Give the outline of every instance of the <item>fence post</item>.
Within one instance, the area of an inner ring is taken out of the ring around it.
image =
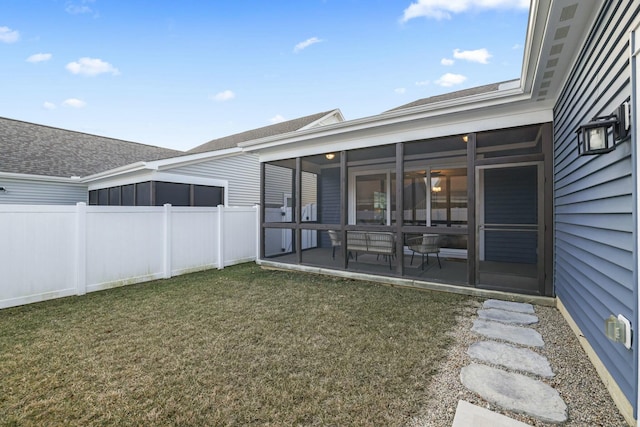
[[[172,204],[164,204],[164,229],[163,254],[164,278],[167,279],[172,277],[172,267],[171,263],[172,247],[172,241],[171,237],[172,231],[171,210]]]
[[[225,210],[224,205],[218,205],[218,257],[217,266],[218,270],[224,269],[225,265],[225,256],[224,251],[225,247],[224,242],[224,218]]]
[[[256,215],[256,236],[255,255],[254,259],[256,263],[258,262],[260,255],[261,239],[262,233],[260,219],[260,204],[255,204],[254,207]]]
[[[76,205],[76,229],[75,262],[76,295],[85,295],[87,287],[86,278],[87,261],[86,258],[87,237],[86,214],[87,204],[83,202],[78,202]]]

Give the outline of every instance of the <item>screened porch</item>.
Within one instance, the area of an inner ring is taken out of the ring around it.
[[[262,163],[262,230],[261,259],[284,264],[298,264],[332,270],[341,270],[422,281],[540,295],[551,295],[550,273],[551,230],[546,225],[551,223],[549,179],[544,180],[550,173],[551,124],[538,124],[529,126],[323,153]]]

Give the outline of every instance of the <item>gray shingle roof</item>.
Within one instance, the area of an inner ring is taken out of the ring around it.
[[[300,130],[302,128],[325,116],[334,110],[327,111],[283,122],[243,132],[212,140],[199,146],[187,151],[188,154],[198,153],[232,148],[236,147],[239,143]]]
[[[151,161],[184,155],[184,152],[153,146],[61,129],[0,117],[0,172],[66,177],[90,175],[140,161]]]
[[[457,91],[420,99],[407,104],[405,104],[387,111],[388,112],[397,111],[413,107],[451,100],[485,93],[494,92],[498,90],[502,84],[507,82],[500,82]]]

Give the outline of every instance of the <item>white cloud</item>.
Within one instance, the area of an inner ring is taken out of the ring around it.
[[[93,12],[91,8],[87,5],[92,3],[96,0],[81,0],[78,2],[68,1],[65,8],[66,12],[70,14],[84,14]]]
[[[439,19],[450,19],[452,14],[463,13],[470,10],[497,9],[517,9],[528,10],[529,6],[530,0],[418,0],[404,10],[401,22],[406,22],[412,19],[421,17]]]
[[[27,62],[36,63],[47,61],[51,59],[52,58],[52,54],[48,53],[40,53],[32,55],[26,59]]]
[[[233,91],[229,90],[225,90],[225,91],[218,93],[211,98],[216,101],[222,102],[234,99],[236,95]]]
[[[441,61],[441,65],[448,66],[449,66],[453,65],[455,61],[451,59],[447,58],[442,58]]]
[[[513,45],[512,49],[514,50],[518,50],[523,48],[524,47],[520,44],[517,43]]]
[[[293,48],[294,53],[297,53],[314,44],[319,43],[325,41],[316,37],[313,37],[306,40],[295,45],[294,50]]]
[[[56,109],[56,105],[53,103],[47,101],[43,103],[43,108],[47,109],[48,110],[52,110]]]
[[[475,62],[484,64],[488,64],[488,59],[492,57],[492,56],[485,47],[481,49],[462,51],[456,48],[453,53],[454,58],[459,59],[466,60],[470,62]]]
[[[435,83],[441,86],[445,87],[449,87],[461,84],[468,78],[464,76],[459,74],[446,73],[439,78]]]
[[[282,115],[278,114],[270,119],[269,118],[269,122],[273,124],[284,122],[286,120]]]
[[[109,73],[113,75],[118,75],[120,74],[119,70],[109,63],[96,58],[83,57],[76,62],[70,62],[65,68],[73,74],[79,74],[89,76],[94,76],[105,73]]]
[[[427,80],[425,81],[420,81],[415,83],[416,86],[428,86],[430,83],[431,82]]]
[[[400,94],[401,95],[406,93],[406,88],[398,88],[394,89],[394,91],[396,94]]]
[[[20,36],[18,31],[16,30],[11,30],[9,27],[3,26],[1,27],[0,28],[0,41],[6,43],[13,43],[18,41]]]
[[[71,98],[64,101],[63,101],[62,105],[66,107],[79,108],[83,108],[87,105],[86,102],[76,98]]]

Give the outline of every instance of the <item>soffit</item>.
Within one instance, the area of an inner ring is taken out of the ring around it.
[[[530,91],[532,102],[541,102],[550,101],[555,102],[572,68],[597,15],[603,4],[603,0],[557,0],[545,3],[539,1],[537,14],[546,13],[546,20],[539,19],[532,30],[539,32],[544,24],[543,36],[538,45],[531,47],[531,55],[524,65],[523,74],[527,74],[530,87],[525,87],[525,91]],[[548,11],[540,10],[547,7]]]

